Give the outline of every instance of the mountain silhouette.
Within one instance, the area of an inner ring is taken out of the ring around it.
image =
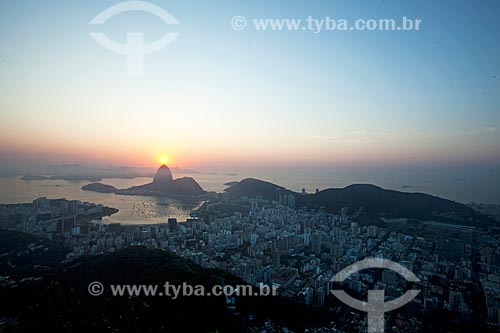
[[[225,192],[229,194],[233,198],[238,199],[245,196],[248,197],[254,197],[259,196],[267,200],[277,200],[276,195],[278,190],[281,190],[283,194],[292,194],[296,193],[285,188],[266,181],[264,181],[252,178],[248,178],[238,182],[233,182],[229,183],[229,187],[225,189]]]
[[[154,174],[153,183],[159,185],[163,184],[165,185],[169,184],[173,181],[173,177],[172,173],[169,168],[165,165],[162,165],[157,171],[155,175]]]
[[[185,177],[177,179],[174,179],[171,171],[166,165],[162,165],[157,171],[153,178],[152,182],[147,184],[136,186],[126,189],[117,190],[115,194],[130,195],[171,195],[192,196],[201,195],[206,193],[200,185],[191,177]]]
[[[272,183],[256,179],[249,178],[233,184],[224,191],[232,198],[237,199],[244,197],[254,197],[259,196],[267,200],[277,200],[277,195],[290,194],[295,196],[295,207],[303,207],[307,209],[322,209],[335,213],[346,207],[351,215],[357,213],[367,216],[393,218],[407,218],[448,222],[485,228],[492,225],[499,225],[495,221],[465,205],[454,201],[422,193],[411,193],[385,189],[371,184],[356,184],[341,188],[332,188],[323,190],[313,194],[301,194]]]

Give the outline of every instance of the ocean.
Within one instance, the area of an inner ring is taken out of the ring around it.
[[[173,178],[192,177],[206,190],[220,192],[226,188],[225,183],[251,177],[269,181],[299,192],[304,188],[308,192],[334,187],[342,187],[356,183],[371,183],[385,188],[408,192],[421,192],[442,197],[464,203],[472,202],[500,204],[500,179],[498,171],[471,173],[460,173],[447,171],[439,172],[409,172],[382,170],[366,172],[351,169],[337,170],[321,169],[314,172],[305,170],[261,169],[241,169],[238,173],[225,171],[207,172],[196,174],[175,174]],[[88,184],[88,181],[76,182],[61,180],[47,180],[25,181],[17,177],[0,177],[0,203],[25,203],[39,197],[76,199],[101,204],[119,209],[118,213],[103,219],[103,223],[119,222],[125,224],[142,224],[165,223],[170,216],[176,218],[180,221],[186,221],[191,211],[199,206],[203,202],[187,203],[175,199],[162,197],[130,196],[90,192],[81,190],[82,186]],[[118,188],[125,188],[150,182],[151,178],[118,179],[110,178],[101,180],[102,183],[112,185]]]

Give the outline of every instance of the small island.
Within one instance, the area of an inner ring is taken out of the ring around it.
[[[82,190],[87,191],[89,191],[101,193],[114,193],[118,190],[113,186],[100,183],[92,183],[82,187]]]
[[[22,180],[28,181],[41,180],[48,180],[51,178],[48,176],[40,175],[36,175],[28,174],[21,177],[19,178]]]
[[[79,174],[57,175],[53,175],[49,176],[33,174],[28,174],[19,178],[25,181],[48,180],[64,180],[73,182],[88,181],[101,181],[102,177],[96,175],[86,174]]]

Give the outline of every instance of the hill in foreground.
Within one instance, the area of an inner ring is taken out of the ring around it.
[[[214,285],[240,285],[245,283],[231,274],[218,270],[205,269],[192,262],[162,250],[153,250],[142,247],[131,247],[109,254],[85,257],[69,264],[55,264],[48,266],[42,271],[32,268],[31,275],[35,278],[25,280],[16,286],[0,286],[0,319],[0,330],[4,332],[93,332],[248,332],[248,327],[261,326],[266,318],[299,331],[306,326],[322,325],[332,319],[332,315],[279,297],[238,297],[236,310],[227,305],[225,296],[194,296],[172,299],[166,296],[112,296],[110,285],[157,285],[160,291],[167,280],[172,285],[180,286],[184,283],[194,286],[203,284],[209,292]],[[91,296],[88,291],[88,285],[96,280],[106,286],[102,296]],[[10,245],[10,251],[17,251],[23,243],[37,241],[33,239],[25,239],[20,235],[19,242]]]

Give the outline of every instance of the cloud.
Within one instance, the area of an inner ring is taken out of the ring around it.
[[[342,135],[333,136],[329,135],[320,135],[310,136],[309,138],[313,140],[335,141],[341,143],[361,143],[359,144],[368,143],[374,143],[377,141],[373,137],[365,135],[362,131],[353,131]]]
[[[484,133],[492,133],[497,131],[497,128],[495,127],[485,127],[487,128],[483,128],[481,132]]]
[[[469,133],[471,135],[476,135],[487,134],[491,134],[497,132],[497,127],[483,127],[485,128],[481,128],[470,130]]]

